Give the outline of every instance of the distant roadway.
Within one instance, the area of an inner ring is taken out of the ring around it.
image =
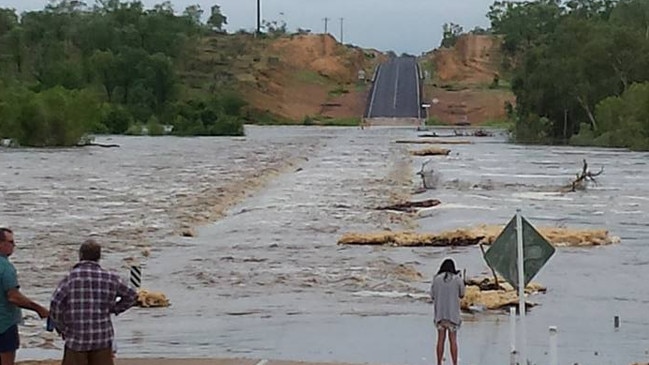
[[[369,99],[365,118],[422,118],[419,77],[419,70],[415,57],[398,57],[391,59],[387,62],[379,66],[374,77],[374,82]]]

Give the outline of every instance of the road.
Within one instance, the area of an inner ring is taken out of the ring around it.
[[[421,118],[419,78],[419,72],[415,57],[398,57],[391,59],[380,66],[375,77],[366,117],[370,118]]]

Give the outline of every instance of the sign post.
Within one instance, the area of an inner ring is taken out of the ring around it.
[[[518,291],[520,323],[521,327],[520,332],[520,341],[519,351],[521,364],[527,364],[527,349],[525,315],[526,311],[524,290],[526,286],[552,256],[556,250],[520,213],[518,209],[516,215],[510,221],[485,254],[484,258],[488,265],[496,271]]]
[[[517,209],[516,214],[517,258],[517,266],[518,276],[517,280],[518,286],[519,308],[521,332],[521,339],[520,354],[524,365],[527,365],[527,352],[526,329],[525,318],[526,314],[525,299],[525,295],[524,290],[527,283],[525,281],[524,254],[524,246],[523,235],[522,218],[520,213],[520,209]]]
[[[137,265],[132,265],[130,268],[130,285],[136,289],[140,289],[141,286],[142,276],[141,266]]]

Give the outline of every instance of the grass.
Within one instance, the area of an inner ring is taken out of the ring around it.
[[[329,96],[336,97],[345,94],[349,93],[349,89],[348,91],[344,86],[340,85],[337,86],[337,87],[329,91]]]
[[[514,124],[512,121],[508,120],[489,120],[485,122],[480,124],[481,127],[487,127],[503,129],[509,129],[513,128]]]
[[[449,123],[447,123],[435,117],[430,117],[427,119],[425,124],[428,126],[440,126],[449,125]]]
[[[295,80],[311,84],[326,85],[332,83],[325,77],[316,72],[307,70],[301,70],[295,74]]]
[[[345,118],[333,118],[322,120],[320,125],[327,126],[359,126],[361,123],[361,118],[359,117],[347,117]]]
[[[465,90],[470,88],[467,86],[462,85],[455,83],[451,83],[453,84],[445,84],[439,85],[439,88],[443,89],[447,91],[460,91]]]
[[[305,116],[302,125],[332,126],[344,126],[348,127],[353,126],[359,126],[361,123],[361,117],[352,117],[336,118],[321,116],[317,116],[313,117],[309,116]]]

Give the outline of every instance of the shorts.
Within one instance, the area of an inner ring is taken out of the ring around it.
[[[88,364],[99,365],[114,365],[112,349],[108,348],[98,350],[84,351],[73,351],[66,347],[65,346],[63,356],[62,365],[84,365]]]
[[[449,330],[449,332],[455,332],[459,329],[459,325],[447,320],[441,320],[436,323],[436,328],[439,330]]]
[[[15,352],[19,348],[20,342],[19,336],[18,329],[17,325],[12,325],[14,326],[9,327],[6,331],[0,334],[0,353]]]

